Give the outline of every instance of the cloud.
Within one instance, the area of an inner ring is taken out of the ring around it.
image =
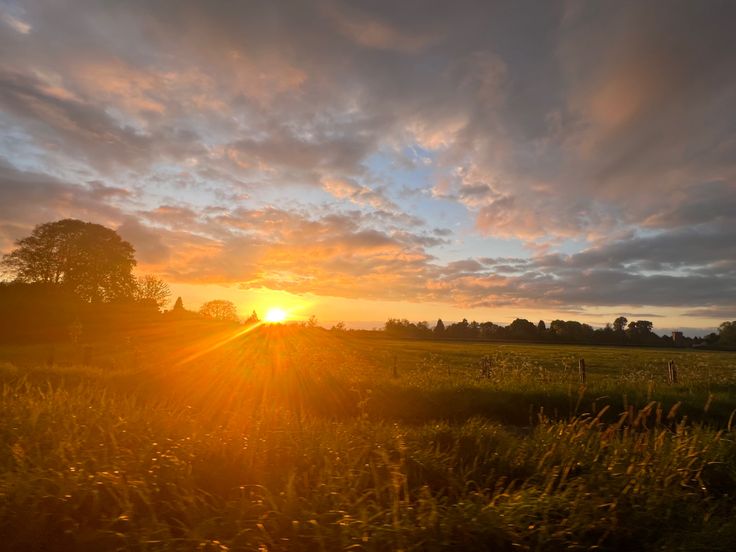
[[[734,259],[733,226],[715,224],[675,235],[637,236],[570,255],[550,254],[529,258],[470,258],[442,264],[426,249],[444,244],[442,239],[420,233],[375,230],[373,217],[360,211],[324,213],[320,216],[272,207],[255,209],[194,208],[165,204],[132,217],[110,202],[128,201],[129,192],[96,182],[84,187],[3,166],[0,177],[5,232],[28,232],[30,220],[51,215],[79,217],[111,225],[132,242],[144,269],[153,269],[174,281],[215,282],[359,298],[441,301],[469,307],[514,305],[522,307],[552,307],[620,305],[622,296],[629,305],[688,306],[701,307],[692,312],[722,312],[724,298],[736,296],[736,264],[731,261],[710,261],[714,250],[719,259]],[[671,261],[676,250],[679,262]],[[45,198],[40,204],[32,198]]]
[[[336,179],[328,178],[322,180],[322,185],[325,190],[336,198],[346,199],[358,205],[369,205],[375,209],[395,212],[399,210],[396,204],[387,199],[383,194],[365,186],[360,185],[349,179]]]
[[[145,264],[159,264],[167,261],[170,257],[171,252],[170,247],[166,245],[160,232],[153,228],[147,227],[132,217],[126,217],[124,220],[116,229],[122,238],[130,243],[134,246],[137,260]]]
[[[395,51],[407,53],[415,53],[427,47],[436,37],[431,34],[422,34],[415,32],[409,32],[404,28],[392,24],[388,21],[352,7],[335,2],[325,2],[323,6],[324,13],[334,22],[338,32],[348,39],[362,46],[373,49]]]
[[[732,320],[736,319],[736,303],[725,306],[717,306],[705,308],[701,308],[689,310],[681,314],[682,316],[693,317],[717,318],[725,320]]]
[[[266,4],[219,2],[87,3],[39,1],[0,12],[0,155],[0,210],[3,247],[40,222],[71,215],[112,225],[135,241],[142,261],[181,281],[215,281],[357,297],[443,301],[466,305],[649,305],[715,308],[733,293],[736,196],[736,126],[729,115],[736,100],[736,60],[731,27],[736,11],[733,2],[600,2],[593,6],[568,2],[462,3],[423,5],[382,1],[362,4],[327,1]],[[503,239],[503,255],[493,253]]]
[[[108,202],[112,199],[128,197],[130,192],[124,189],[106,186],[98,182],[93,182],[88,185],[77,185],[68,183],[45,174],[18,170],[0,157],[0,217],[9,227],[21,229],[30,229],[37,223],[70,216],[108,221],[120,216],[120,210]],[[23,236],[9,236],[15,239]]]

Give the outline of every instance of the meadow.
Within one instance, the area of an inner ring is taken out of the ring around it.
[[[733,429],[736,404],[736,354],[688,350],[396,340],[316,329],[273,326],[246,332],[229,328],[205,336],[149,335],[98,343],[85,350],[77,344],[0,346],[0,543],[7,550],[254,550],[731,550],[736,539],[736,434]],[[668,383],[667,362],[677,365],[678,383]],[[578,359],[587,366],[585,386],[579,383]]]

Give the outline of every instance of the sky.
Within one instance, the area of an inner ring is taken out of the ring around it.
[[[736,2],[730,1],[452,1],[271,1],[0,1],[0,251],[8,251],[37,224],[72,217],[113,227],[136,248],[139,272],[161,275],[189,309],[214,298],[232,300],[243,315],[281,305],[300,317],[314,315],[325,325],[341,320],[355,327],[378,327],[388,318],[494,321],[572,319],[600,326],[620,315],[651,320],[659,332],[674,328],[700,334],[736,317]]]

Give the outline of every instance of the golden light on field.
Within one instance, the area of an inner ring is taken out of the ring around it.
[[[280,308],[276,307],[272,307],[265,313],[264,321],[268,323],[281,323],[285,321],[287,317],[287,312]]]

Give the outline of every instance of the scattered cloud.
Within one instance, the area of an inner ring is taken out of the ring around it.
[[[731,29],[736,7],[732,2],[601,2],[591,5],[563,2],[501,4],[468,2],[427,6],[381,1],[367,5],[326,0],[272,4],[178,2],[85,4],[82,18],[78,1],[41,1],[0,10],[0,246],[4,249],[38,223],[71,215],[116,227],[137,246],[141,262],[179,281],[216,281],[349,297],[430,300],[471,306],[538,305],[569,309],[595,305],[651,305],[716,316],[734,294],[736,214],[736,126],[729,115],[736,100],[736,56]]]

